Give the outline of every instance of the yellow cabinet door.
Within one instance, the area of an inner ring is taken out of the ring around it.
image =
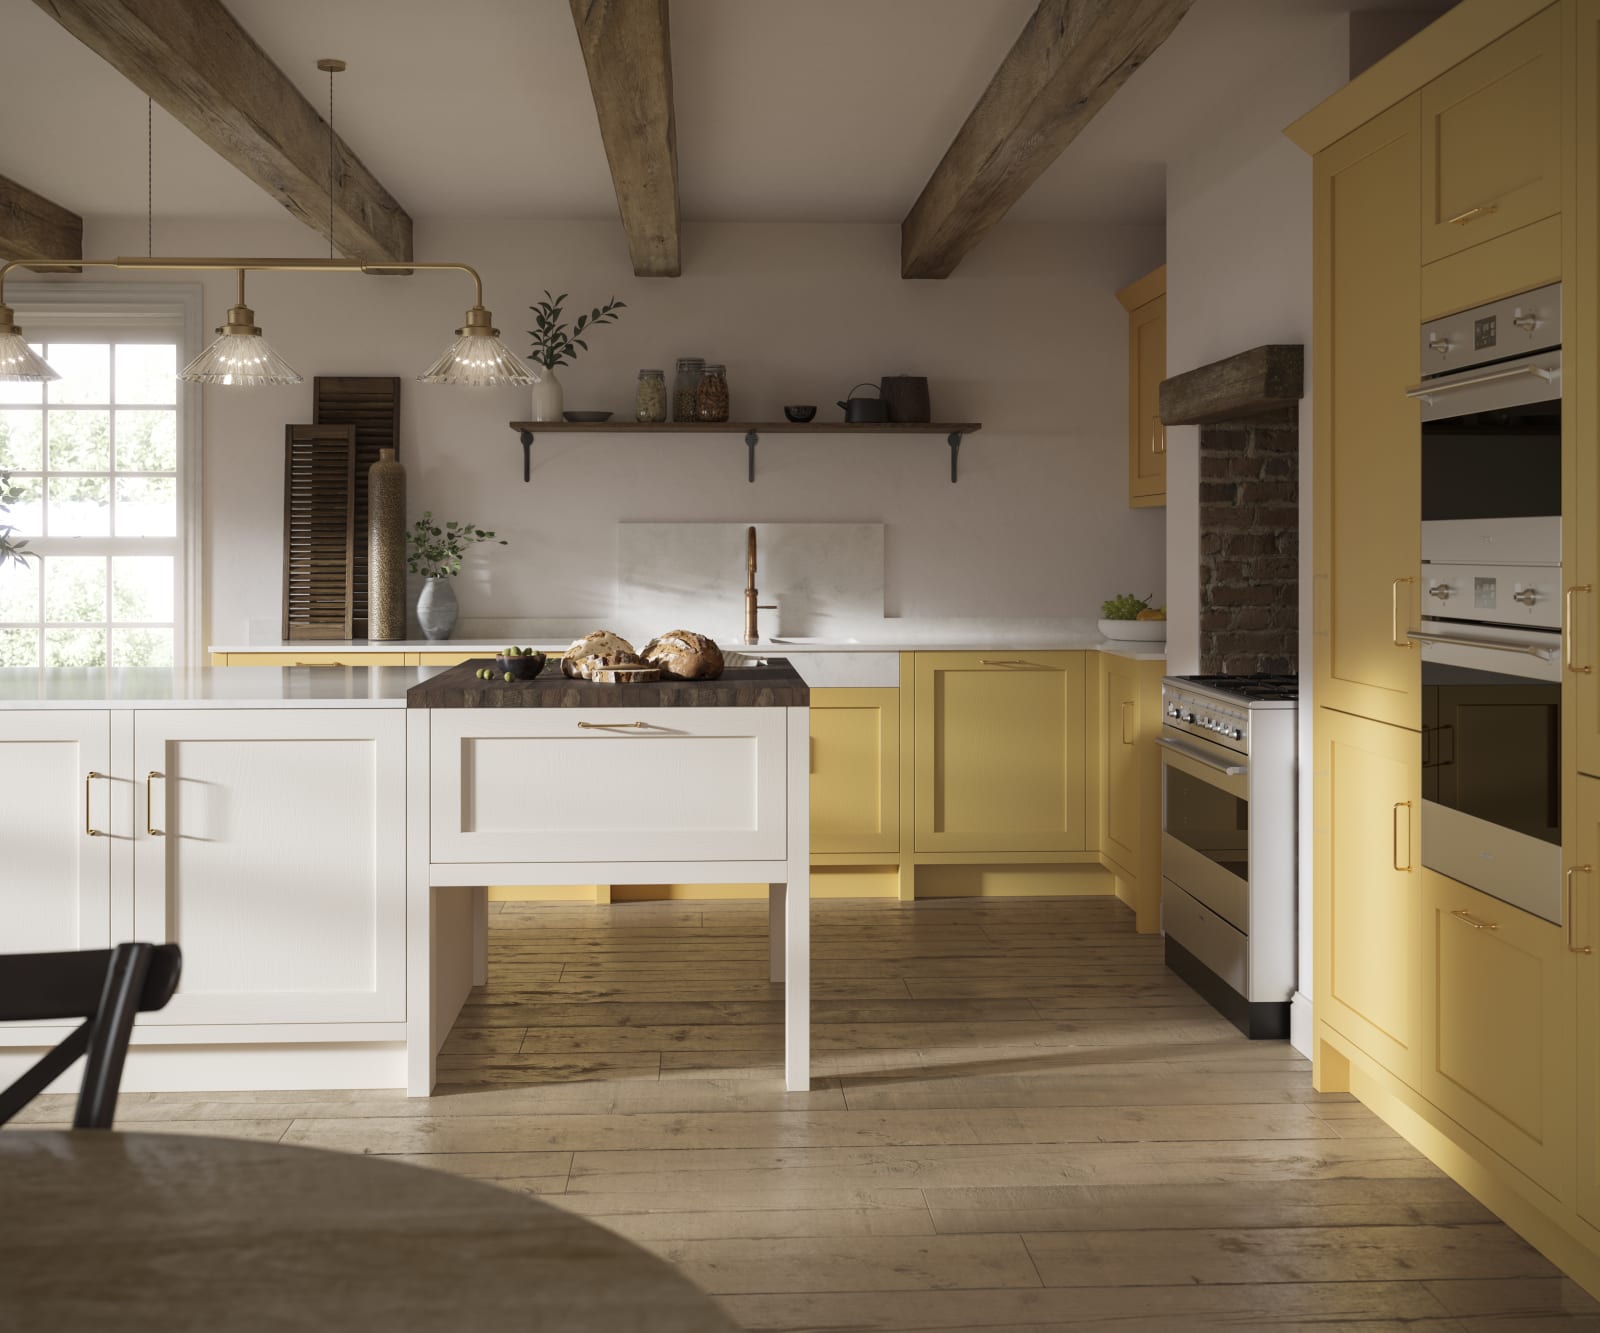
[[[926,852],[1079,851],[1087,846],[1085,755],[1085,654],[1078,652],[1004,653],[916,653],[915,658],[915,849]]]
[[[1134,665],[1106,655],[1102,658],[1100,712],[1102,731],[1100,756],[1102,804],[1101,851],[1136,876],[1142,871],[1140,854],[1141,800],[1138,757],[1140,690]]]
[[[228,666],[401,666],[410,664],[408,654],[403,652],[387,652],[358,651],[334,653],[314,652],[299,653],[289,652],[228,653]]]
[[[1137,507],[1164,505],[1166,489],[1166,439],[1159,413],[1159,387],[1166,374],[1166,300],[1163,294],[1130,314],[1130,407],[1129,484],[1130,506]]]
[[[1426,869],[1421,872],[1423,911],[1421,972],[1425,1014],[1418,1091],[1504,1159],[1555,1196],[1571,1202],[1573,1153],[1574,971],[1561,928]]]
[[[1420,726],[1419,656],[1404,631],[1415,624],[1420,555],[1420,419],[1417,404],[1404,396],[1419,374],[1420,267],[1418,234],[1419,104],[1415,95],[1317,155],[1314,166],[1314,377],[1315,385],[1314,575],[1315,689],[1319,704],[1404,727]]]
[[[1430,262],[1547,217],[1561,210],[1563,144],[1561,106],[1563,79],[1560,5],[1553,5],[1430,83],[1422,91],[1423,261]]]
[[[1422,1022],[1419,978],[1420,876],[1417,870],[1421,759],[1419,734],[1319,707],[1315,724],[1315,1013],[1318,1021],[1333,1028],[1414,1087]]]
[[[475,652],[451,651],[426,651],[410,654],[411,664],[425,666],[450,666],[477,659],[486,660],[495,656],[495,652],[480,650]],[[555,659],[547,664],[546,671],[553,667],[559,671],[559,659]]]
[[[810,729],[811,751],[811,851],[825,854],[896,854],[899,850],[900,755],[899,690],[894,688],[823,688],[811,690]]]
[[[1576,855],[1569,858],[1566,907],[1567,919],[1563,942],[1576,969],[1577,1011],[1576,1094],[1577,1152],[1577,1211],[1591,1224],[1600,1228],[1600,780],[1584,776],[1575,780],[1576,825],[1568,840]]]
[[[1563,386],[1563,559],[1566,585],[1565,627],[1568,667],[1564,703],[1574,723],[1576,766],[1582,773],[1600,777],[1600,452],[1594,443],[1600,436],[1600,375],[1581,373],[1568,376]],[[1573,6],[1574,33],[1570,44],[1577,62],[1576,123],[1589,129],[1575,138],[1574,212],[1562,218],[1565,247],[1563,262],[1565,296],[1563,350],[1567,365],[1591,369],[1600,363],[1600,132],[1600,14],[1594,5]]]

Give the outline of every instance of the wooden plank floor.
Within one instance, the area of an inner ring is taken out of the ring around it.
[[[1600,1330],[1600,1307],[1351,1098],[1312,1092],[1308,1064],[1282,1043],[1248,1043],[1162,967],[1159,938],[1135,936],[1130,914],[1111,898],[818,902],[813,910],[815,1091],[782,1091],[781,989],[768,985],[764,903],[491,904],[491,985],[475,994],[444,1048],[441,1095],[427,1102],[392,1093],[127,1095],[118,1123],[251,1136],[401,1158],[545,1196],[658,1251],[719,1297],[737,1321],[754,1330],[1150,1330],[1231,1329]],[[67,1104],[53,1097],[29,1113],[35,1123],[60,1120]]]

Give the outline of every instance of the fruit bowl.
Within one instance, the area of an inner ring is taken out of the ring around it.
[[[1099,619],[1098,626],[1101,634],[1108,639],[1125,641],[1162,642],[1166,639],[1167,624],[1166,620],[1119,620]]]
[[[523,651],[513,654],[500,653],[495,659],[496,669],[503,677],[508,671],[515,680],[532,680],[540,675],[546,664],[546,657],[544,653]]]

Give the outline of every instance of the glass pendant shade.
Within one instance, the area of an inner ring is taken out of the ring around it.
[[[299,384],[304,378],[279,355],[259,333],[233,333],[223,332],[183,369],[177,377],[184,382],[242,387]]]
[[[420,382],[452,384],[480,387],[504,385],[531,385],[541,378],[500,342],[498,330],[492,327],[492,315],[479,305],[468,311],[465,325],[458,329],[456,339],[441,357],[419,377]]]
[[[28,344],[24,336],[18,331],[6,332],[0,328],[0,382],[43,382],[59,380],[60,376]]]

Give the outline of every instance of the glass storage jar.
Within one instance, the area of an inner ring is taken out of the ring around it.
[[[658,369],[641,369],[638,373],[636,418],[639,422],[654,423],[665,422],[667,418],[667,396],[663,371]]]
[[[676,422],[699,420],[697,397],[698,387],[705,361],[701,358],[681,358],[677,360],[672,399],[672,420]]]
[[[704,422],[726,422],[729,418],[729,395],[725,366],[707,363],[702,371],[697,392],[698,419]]]

